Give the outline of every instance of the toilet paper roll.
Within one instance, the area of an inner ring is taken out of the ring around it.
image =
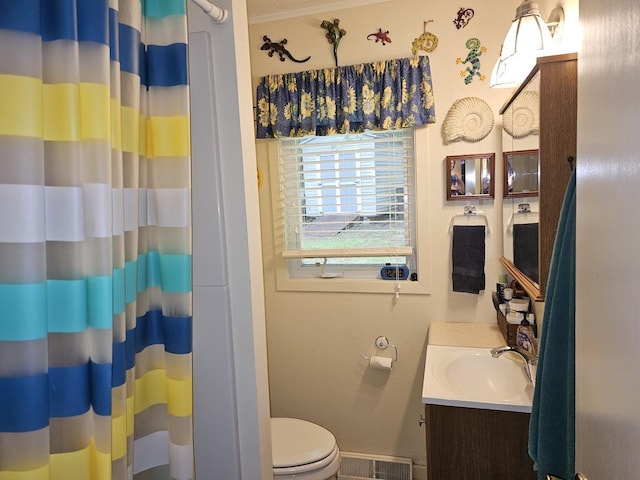
[[[386,357],[372,356],[369,363],[372,368],[377,369],[390,371],[392,368],[392,358]]]

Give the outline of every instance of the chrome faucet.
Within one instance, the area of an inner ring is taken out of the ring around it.
[[[507,345],[507,346],[496,347],[491,349],[490,351],[493,358],[497,358],[506,352],[512,352],[521,356],[524,361],[525,372],[530,382],[535,386],[535,368],[537,364],[538,357],[521,348]]]

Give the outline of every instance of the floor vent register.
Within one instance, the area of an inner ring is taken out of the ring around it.
[[[338,480],[412,480],[412,462],[411,458],[376,455],[365,454],[346,452],[341,452],[341,465],[338,475]]]

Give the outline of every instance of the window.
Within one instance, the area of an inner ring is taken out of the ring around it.
[[[380,269],[385,263],[407,265],[411,273],[416,271],[414,134],[412,129],[355,134],[279,139],[280,191],[283,225],[283,257],[287,260],[290,277],[313,277],[380,278]]]

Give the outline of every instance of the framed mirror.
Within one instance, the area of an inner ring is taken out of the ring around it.
[[[537,196],[539,189],[538,185],[539,177],[539,151],[535,149],[528,150],[508,151],[503,152],[504,168],[504,197],[524,197]]]
[[[445,161],[446,183],[446,196],[447,200],[467,200],[471,198],[494,198],[494,177],[495,153],[487,153],[485,154],[473,154],[465,155],[447,156]]]

